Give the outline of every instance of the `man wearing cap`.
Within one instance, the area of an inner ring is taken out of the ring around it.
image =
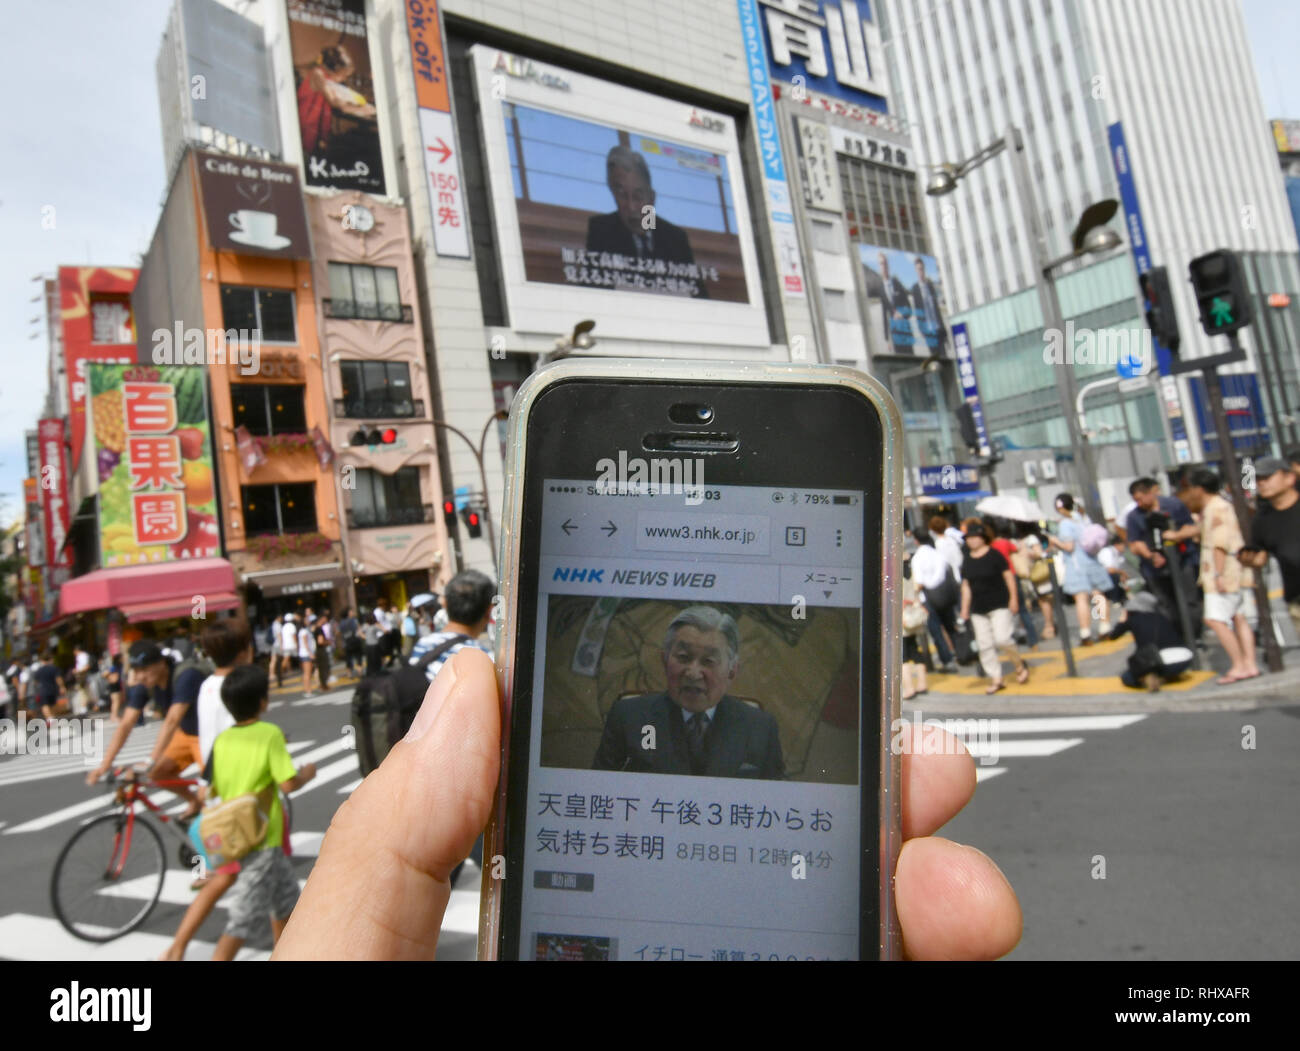
[[[191,764],[203,765],[199,747],[197,701],[199,689],[212,668],[201,662],[187,662],[175,670],[157,644],[145,639],[132,644],[128,656],[130,675],[122,717],[100,765],[86,776],[87,784],[93,784],[106,774],[151,699],[157,700],[166,713],[146,769],[146,775],[161,780],[175,778]],[[170,789],[190,805],[180,819],[185,820],[199,812],[199,801],[187,785]]]
[[[1241,563],[1252,568],[1265,569],[1270,554],[1277,558],[1283,579],[1284,596],[1296,633],[1300,636],[1300,497],[1296,485],[1297,473],[1288,462],[1272,457],[1263,457],[1255,461],[1255,479],[1260,505],[1252,525],[1249,545],[1243,548],[1237,557]]]

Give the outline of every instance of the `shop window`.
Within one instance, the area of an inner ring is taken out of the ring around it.
[[[352,504],[348,514],[348,525],[353,528],[363,528],[420,523],[432,519],[432,507],[421,503],[419,472],[418,467],[404,467],[391,474],[385,474],[373,469],[357,469],[356,474],[356,487],[352,494]]]
[[[221,292],[224,328],[260,333],[260,341],[266,343],[296,343],[296,330],[294,318],[294,293],[287,290],[258,288],[243,286],[223,286]]]
[[[231,387],[231,397],[235,426],[245,426],[251,435],[263,437],[289,433],[302,434],[308,430],[305,412],[305,387],[301,385],[269,385],[234,383]]]
[[[334,318],[403,321],[404,316],[395,268],[331,262],[329,266],[330,298],[327,307],[327,316]]]
[[[417,415],[416,404],[412,398],[409,365],[405,362],[367,361],[342,361],[340,367],[343,396],[341,406],[336,406],[336,413],[347,418],[399,418]],[[423,415],[421,403],[419,415]]]
[[[260,535],[313,532],[317,530],[314,484],[309,483],[293,484],[255,485],[241,487],[245,535],[249,537]]]

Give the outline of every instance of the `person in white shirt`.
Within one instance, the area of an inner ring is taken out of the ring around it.
[[[281,645],[282,649],[281,664],[283,672],[289,672],[294,656],[298,653],[296,615],[292,613],[285,613],[281,633]],[[281,674],[278,685],[283,685],[283,674]]]
[[[956,621],[956,615],[961,596],[959,577],[936,548],[935,538],[926,530],[919,528],[911,533],[918,546],[911,559],[912,577],[921,593],[928,611],[928,627],[935,644],[940,664],[946,672],[955,671],[952,642],[959,633]]]
[[[269,672],[276,680],[278,686],[283,686],[283,677],[282,658],[284,654],[283,643],[283,620],[281,616],[276,616],[272,622],[269,630],[271,643]]]
[[[201,641],[203,650],[214,663],[216,669],[201,684],[197,699],[199,748],[203,765],[206,769],[213,745],[219,734],[235,724],[235,720],[223,703],[220,694],[222,682],[231,669],[240,664],[252,663],[253,657],[251,634],[245,621],[233,618],[212,621],[204,630]]]
[[[960,583],[964,540],[959,538],[959,532],[951,527],[943,516],[936,515],[931,517],[928,524],[934,547],[952,568],[959,584]],[[958,537],[954,537],[954,533],[958,533]]]
[[[297,632],[297,651],[303,674],[303,697],[309,697],[314,696],[314,692],[311,688],[311,680],[312,670],[316,649],[316,643],[312,626],[314,618],[310,609],[304,613],[304,622]]]

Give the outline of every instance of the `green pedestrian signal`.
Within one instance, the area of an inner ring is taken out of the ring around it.
[[[1231,334],[1251,324],[1253,317],[1251,295],[1239,258],[1233,251],[1220,249],[1195,258],[1189,264],[1189,274],[1198,306],[1202,328],[1207,335]]]
[[[1225,327],[1233,324],[1233,309],[1231,303],[1222,297],[1213,297],[1210,307],[1210,311],[1212,324],[1217,327]]]

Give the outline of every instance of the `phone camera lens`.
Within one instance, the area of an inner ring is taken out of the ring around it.
[[[671,421],[680,425],[691,426],[697,426],[710,423],[714,418],[714,411],[711,405],[700,403],[678,403],[670,406],[668,414]]]

